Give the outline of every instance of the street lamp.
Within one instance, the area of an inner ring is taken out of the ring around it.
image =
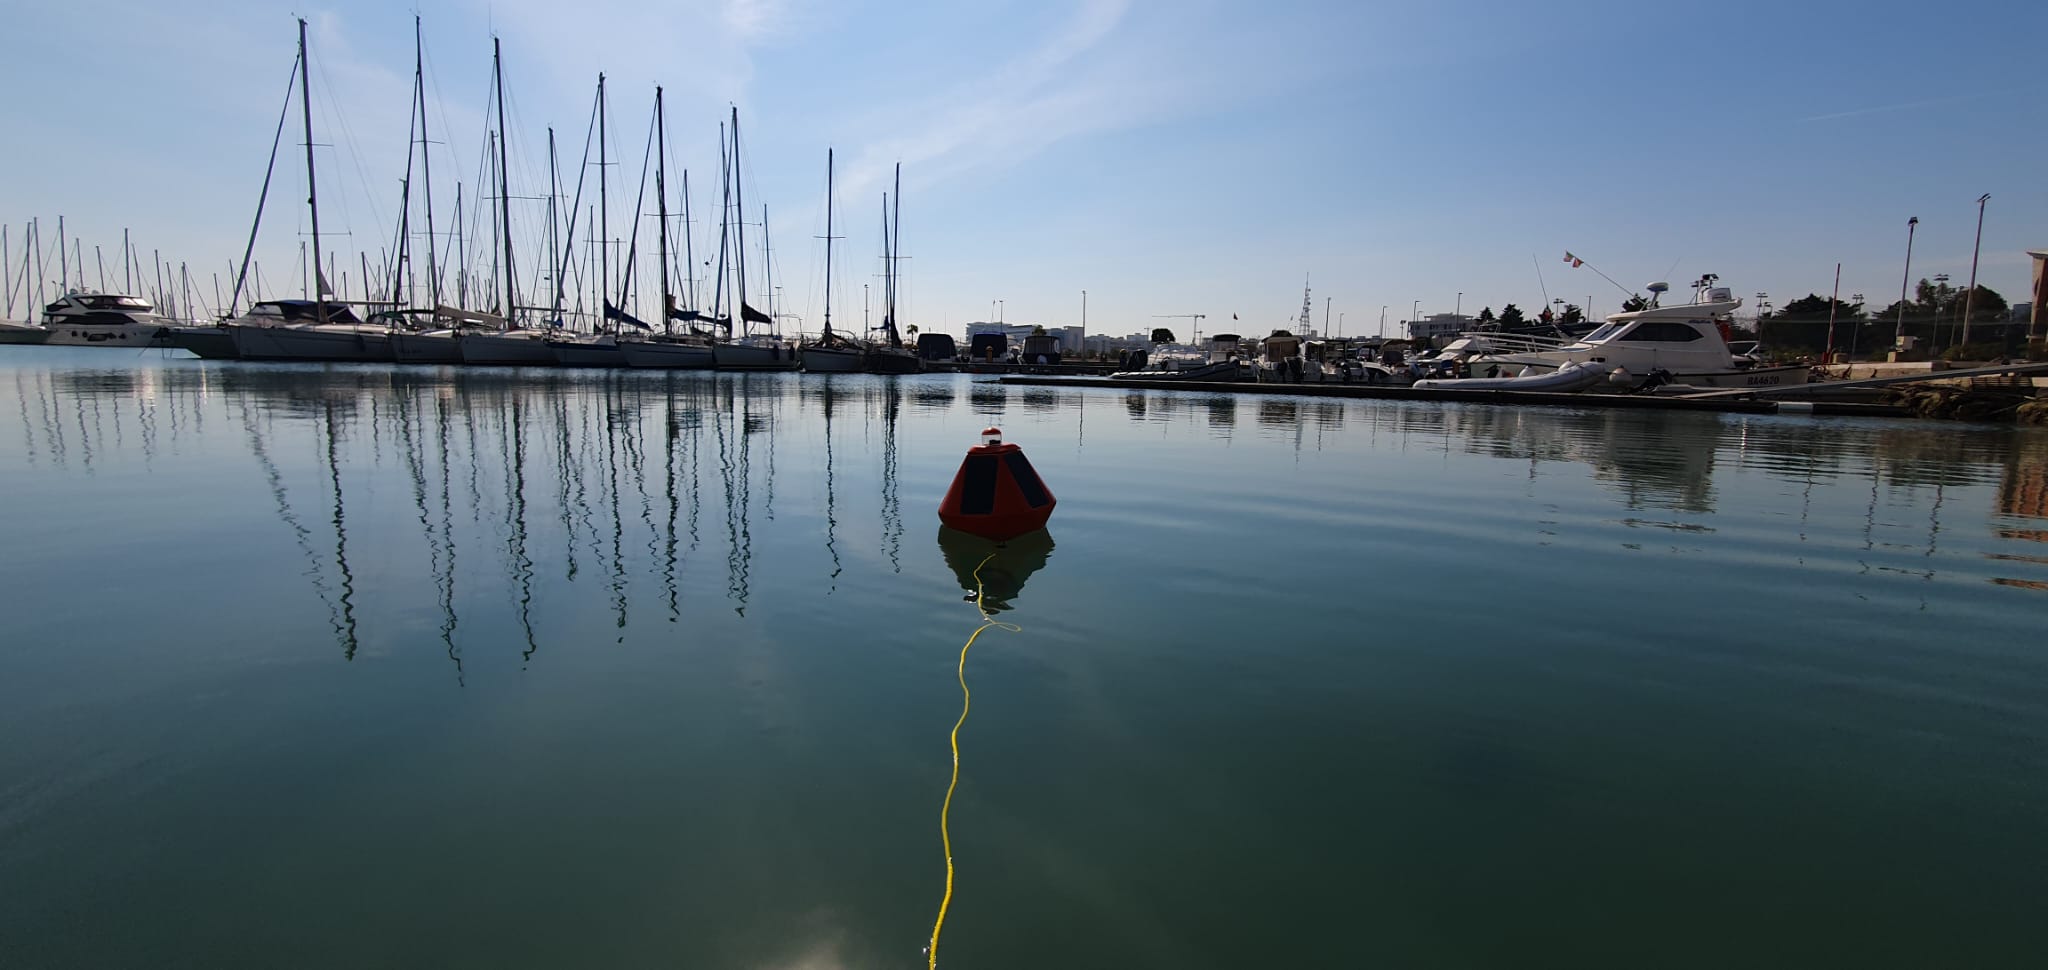
[[[1454,315],[1462,316],[1462,291],[1457,292],[1457,299],[1454,308]]]
[[[1976,284],[1979,251],[1981,250],[1981,239],[1985,205],[1990,197],[1987,192],[1977,200],[1980,209],[1973,254],[1969,288],[1966,292],[1964,315],[1961,337],[1961,344],[1966,346],[1969,342],[1971,322],[1971,312]]]
[[[1910,268],[1913,239],[1917,228],[1918,220],[1917,216],[1909,218],[1909,231],[1904,272],[1902,276],[1901,294],[1899,300],[1899,310],[1895,327],[1895,350],[1899,349],[1903,341],[1903,326],[1906,308],[1907,290],[1910,283]]]
[[[1386,313],[1388,308],[1387,304],[1381,307],[1378,333],[1380,337],[1384,338],[1385,334]]]

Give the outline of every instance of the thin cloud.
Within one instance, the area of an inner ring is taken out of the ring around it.
[[[1938,98],[1917,100],[1888,105],[1862,108],[1823,114],[1797,119],[1803,123],[1837,120],[1890,112],[1953,104],[1983,97],[1981,93]]]

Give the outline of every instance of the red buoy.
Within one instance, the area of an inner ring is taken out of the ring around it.
[[[982,432],[982,444],[969,450],[940,507],[938,516],[946,527],[1000,542],[1044,528],[1057,502],[1017,445],[1002,442],[1000,429],[991,426]]]

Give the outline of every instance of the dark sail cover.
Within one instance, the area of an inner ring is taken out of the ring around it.
[[[771,318],[766,314],[754,308],[749,304],[742,302],[741,308],[742,312],[742,319],[747,322],[753,322],[767,324],[772,324]]]
[[[623,322],[642,330],[647,330],[651,329],[650,325],[612,305],[608,300],[604,302],[604,319]]]

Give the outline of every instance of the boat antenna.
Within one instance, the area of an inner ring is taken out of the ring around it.
[[[1531,256],[1532,264],[1535,268],[1539,281],[1539,286],[1543,294],[1544,306],[1547,307],[1550,305],[1550,298],[1547,291],[1547,284],[1540,269],[1540,262],[1532,252]],[[1568,262],[1573,258],[1567,253],[1567,260]]]

